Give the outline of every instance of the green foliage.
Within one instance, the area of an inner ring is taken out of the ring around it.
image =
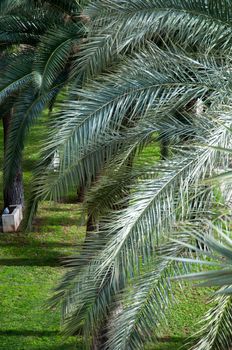
[[[205,255],[213,261],[215,265],[220,266],[215,270],[207,271],[199,273],[194,273],[181,276],[182,279],[195,280],[200,280],[199,287],[216,287],[216,292],[212,299],[212,306],[204,317],[201,323],[202,323],[201,329],[196,334],[198,340],[192,348],[192,350],[205,349],[230,349],[231,345],[231,326],[232,322],[231,309],[231,298],[232,288],[231,290],[232,274],[231,266],[232,258],[232,252],[231,250],[232,242],[230,238],[230,228],[225,226],[225,222],[223,222],[223,226],[217,224],[215,225],[209,224],[210,229],[213,230],[217,239],[207,234],[202,235],[199,231],[198,227],[195,228],[193,235],[203,246],[207,247],[207,251],[201,251],[198,247],[194,250],[199,251],[201,256]],[[198,260],[193,260],[192,263],[198,263]]]
[[[177,275],[192,261],[192,236],[188,234],[191,226],[185,227],[183,223],[212,219],[218,216],[218,205],[214,203],[217,191],[210,189],[207,181],[218,170],[228,168],[229,158],[223,150],[231,147],[231,6],[226,0],[217,2],[217,6],[212,1],[140,0],[125,1],[107,0],[90,3],[83,12],[84,16],[73,16],[75,9],[68,8],[72,14],[67,16],[67,1],[44,2],[45,9],[54,7],[63,19],[63,23],[52,28],[49,24],[39,44],[32,45],[36,54],[33,56],[32,72],[36,83],[39,82],[40,86],[30,85],[30,92],[20,73],[19,79],[3,86],[3,98],[20,87],[20,96],[15,104],[15,117],[7,147],[6,168],[10,169],[20,159],[28,129],[38,117],[47,104],[52,104],[58,93],[67,83],[73,82],[68,87],[65,100],[59,106],[50,126],[50,133],[35,170],[27,220],[30,227],[40,200],[60,200],[73,186],[90,186],[96,181],[96,187],[91,191],[87,205],[96,220],[96,232],[89,237],[75,255],[66,261],[70,269],[59,284],[52,299],[52,306],[60,302],[66,335],[83,334],[85,349],[90,349],[103,327],[110,349],[141,349],[148,340],[153,338],[153,329],[155,326],[156,338],[173,296],[167,281],[167,274]],[[170,157],[157,163],[156,159],[149,161],[141,153],[146,146],[159,141],[168,141],[171,150]],[[227,324],[230,326],[230,316],[226,315],[227,301],[219,299],[218,306],[212,311],[223,315],[218,317],[226,320],[224,342],[230,344],[227,336]],[[176,240],[171,244],[171,252],[167,253],[168,238],[187,236],[187,242]],[[208,342],[209,349],[221,342],[219,332],[215,331],[213,342]],[[5,172],[5,181],[9,181],[11,171]],[[35,12],[43,17],[43,6],[36,9],[42,12]],[[54,159],[58,156],[59,164],[54,168]],[[172,260],[163,257],[164,254],[171,255]],[[217,272],[211,271],[211,276],[218,277]],[[87,32],[83,21],[89,22]],[[18,6],[12,3],[12,11]],[[31,93],[31,86],[34,87],[34,95]],[[94,204],[99,201],[97,209]]]
[[[66,341],[60,333],[60,314],[59,309],[49,311],[45,306],[48,298],[52,295],[52,290],[60,279],[65,271],[60,265],[60,259],[76,252],[76,246],[83,240],[85,233],[84,221],[78,206],[74,204],[52,203],[41,203],[38,215],[34,223],[33,232],[10,235],[0,235],[0,265],[1,293],[2,297],[0,319],[1,326],[0,339],[1,346],[7,349],[18,350],[24,349],[31,350],[60,350],[65,349],[70,350],[83,349],[81,337],[70,337]],[[180,302],[179,306],[174,306],[168,319],[168,326],[164,328],[158,340],[158,344],[150,343],[148,350],[176,350],[178,345],[183,345],[186,338],[196,330],[196,321],[201,313],[205,310],[206,293],[193,291],[189,288],[187,293],[189,297],[183,302],[182,291],[175,287],[175,296]],[[42,142],[47,133],[46,118],[42,117],[40,124],[33,127],[26,145],[24,160],[24,181],[26,197],[29,196],[32,177],[31,172],[38,158]],[[2,151],[2,129],[0,129],[0,142]],[[192,325],[188,322],[191,312]],[[147,158],[151,150],[146,149]],[[0,161],[2,161],[2,152],[0,152]],[[187,322],[190,328],[185,329]],[[156,147],[156,155],[158,156]]]
[[[29,218],[32,218],[39,200],[46,198],[57,199],[65,194],[74,183],[78,185],[89,184],[97,177],[97,187],[90,193],[89,209],[98,218],[96,233],[86,241],[80,254],[67,261],[72,270],[67,273],[58,287],[52,301],[62,305],[65,333],[69,335],[83,331],[86,349],[91,349],[91,340],[95,340],[102,327],[107,335],[106,347],[113,349],[141,349],[152,336],[151,328],[155,327],[158,334],[162,319],[166,319],[167,292],[163,280],[160,284],[163,288],[154,288],[159,272],[155,268],[168,262],[161,257],[160,265],[153,262],[157,255],[157,246],[163,246],[179,229],[185,221],[196,221],[202,217],[211,219],[217,216],[214,193],[203,181],[220,169],[228,167],[228,158],[222,149],[231,145],[231,122],[229,105],[231,100],[230,59],[231,28],[227,21],[231,16],[231,8],[226,1],[221,1],[216,7],[205,1],[135,1],[130,2],[122,1],[107,1],[91,3],[84,13],[92,15],[87,45],[83,45],[76,61],[76,76],[88,77],[88,82],[81,91],[74,88],[64,104],[35,175]],[[136,172],[131,159],[153,140],[155,134],[158,139],[167,138],[173,148],[169,159]],[[52,169],[52,159],[58,152],[60,160],[57,170]],[[151,263],[154,263],[154,274],[147,275]],[[176,275],[175,264],[170,263],[172,274]],[[174,258],[180,259],[179,252],[173,251]],[[94,203],[99,200],[99,207],[95,210]],[[215,332],[215,340],[219,341],[219,333]],[[197,111],[199,101],[204,107]]]
[[[47,300],[51,295],[54,288],[64,271],[61,265],[62,257],[72,254],[75,245],[81,242],[85,233],[85,228],[82,223],[80,208],[76,204],[43,203],[32,233],[0,234],[0,291],[1,295],[0,316],[1,331],[0,336],[0,349],[25,350],[60,350],[64,348],[71,350],[82,349],[82,343],[80,338],[74,338],[64,339],[60,332],[60,315],[59,310],[48,311],[46,305]],[[44,117],[39,125],[33,128],[26,146],[24,157],[24,176],[25,194],[27,198],[30,190],[32,176],[31,172],[38,158],[42,140],[46,133],[46,118]],[[2,161],[3,153],[3,136],[1,127],[0,132],[0,161]],[[0,202],[2,206],[2,192],[0,192]]]
[[[0,18],[0,42],[2,46],[1,53],[8,62],[2,68],[2,77],[0,89],[0,104],[6,103],[5,109],[9,111],[12,107],[6,99],[11,96],[16,97],[13,106],[14,114],[9,137],[7,143],[6,159],[4,161],[4,183],[10,183],[14,176],[15,165],[21,161],[22,153],[27,135],[30,128],[42,114],[43,110],[48,106],[52,106],[58,94],[69,79],[72,57],[80,41],[85,35],[85,29],[80,17],[80,6],[78,2],[56,1],[29,2],[23,1],[6,1],[1,4],[3,14]]]

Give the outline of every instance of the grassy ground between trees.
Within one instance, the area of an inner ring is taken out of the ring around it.
[[[27,234],[20,232],[16,234],[0,234],[0,350],[66,350],[83,349],[82,341],[73,337],[64,340],[60,333],[60,317],[59,310],[48,311],[45,307],[45,303],[64,271],[60,264],[60,258],[72,254],[75,250],[75,245],[81,242],[84,237],[85,231],[82,214],[78,205],[74,203],[43,203],[40,208],[33,231]],[[177,350],[196,329],[196,324],[199,317],[206,309],[207,294],[204,290],[188,288],[185,294],[177,286],[176,297],[181,302],[170,310],[169,323],[161,335],[159,344],[149,344],[146,349],[153,350]],[[31,171],[38,156],[39,147],[46,129],[43,120],[40,125],[33,128],[25,153],[24,170],[24,178],[26,193],[26,198],[29,191],[31,178]],[[4,139],[0,128],[0,164],[2,164],[3,152],[2,140]],[[2,195],[2,181],[0,187],[0,196]],[[2,197],[0,197],[0,206],[2,207]]]

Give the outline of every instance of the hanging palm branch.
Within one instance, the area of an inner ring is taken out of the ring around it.
[[[160,118],[165,119],[165,114],[173,112],[181,106],[196,98],[203,96],[209,93],[212,99],[217,97],[220,84],[224,90],[225,80],[220,69],[217,74],[218,67],[210,63],[208,67],[209,71],[205,71],[207,65],[180,57],[169,61],[167,55],[160,54],[156,61],[151,53],[147,53],[145,61],[144,56],[129,60],[124,69],[127,70],[127,77],[124,76],[124,70],[119,74],[113,74],[106,77],[104,82],[94,82],[90,88],[74,91],[66,101],[60,107],[63,112],[56,116],[57,123],[54,127],[43,157],[44,162],[38,168],[38,184],[36,178],[34,182],[39,194],[39,201],[43,198],[57,199],[66,193],[76,180],[76,186],[84,181],[89,182],[99,172],[102,167],[115,153],[114,149],[104,146],[104,138],[107,133],[118,132],[125,122],[125,117],[129,109],[134,111],[126,118],[134,124],[143,119],[151,108],[157,117],[157,124]],[[54,172],[51,166],[52,159],[58,152],[60,159],[59,171]],[[119,145],[113,142],[114,147],[121,146],[121,139]],[[97,152],[97,143],[102,150]],[[88,161],[87,155],[90,149],[90,157]],[[36,190],[33,194],[36,202]],[[189,74],[188,69],[192,71],[192,75]],[[141,62],[145,63],[141,69]],[[179,72],[175,70],[179,65]],[[114,84],[111,83],[114,76]],[[170,69],[173,63],[173,70]]]
[[[69,270],[56,290],[53,303],[61,302],[66,335],[83,331],[87,350],[98,336],[102,325],[108,335],[106,345],[113,349],[140,349],[153,328],[162,322],[169,299],[164,278],[170,270],[173,275],[174,262],[160,260],[151,274],[142,274],[157,255],[157,246],[164,244],[184,220],[198,220],[202,217],[212,218],[214,214],[214,191],[204,188],[204,181],[221,168],[228,166],[228,158],[222,150],[231,147],[231,119],[229,106],[231,102],[231,61],[229,57],[231,46],[231,27],[232,7],[227,1],[219,1],[216,6],[212,1],[141,0],[125,1],[104,0],[91,3],[83,15],[91,18],[88,38],[76,55],[76,62],[71,73],[78,81],[77,88],[73,84],[66,99],[61,105],[50,135],[35,173],[28,217],[30,224],[40,200],[61,198],[74,185],[90,184],[93,178],[99,177],[90,205],[94,209],[94,200],[100,198],[101,208],[94,211],[98,221],[98,229],[85,243],[78,256],[71,258],[68,262]],[[152,137],[167,137],[173,149],[170,159],[159,163],[155,162],[141,171],[133,169],[127,173],[128,185],[121,181],[126,162],[152,141]],[[45,89],[49,87],[63,64],[67,62],[66,45],[54,40],[54,45],[48,55],[41,52],[42,64],[37,66]],[[217,300],[224,303],[219,314],[212,323],[215,336],[224,320],[231,320],[226,314],[228,298]],[[130,284],[139,274],[140,279],[135,286],[142,288],[137,293]],[[180,259],[180,242],[175,242],[175,258]],[[204,107],[198,114],[194,109],[199,99]],[[117,326],[116,330],[112,329],[111,322],[104,322],[109,315]],[[53,168],[54,157],[59,154],[59,165]],[[80,80],[86,82],[82,90],[78,89]],[[122,308],[119,299],[120,293],[124,296]],[[132,322],[123,328],[124,319]],[[217,343],[217,336],[211,341],[210,346]],[[113,164],[115,171],[111,172],[107,169]],[[186,134],[181,120],[186,122]],[[104,199],[98,191],[107,193]],[[181,246],[190,249],[188,243]],[[44,65],[48,57],[48,66]]]
[[[231,23],[232,12],[231,5],[226,1],[220,1],[216,5],[210,1],[200,0],[184,1],[180,0],[176,1],[165,1],[156,0],[142,1],[136,0],[128,2],[127,1],[108,0],[104,1],[93,1],[85,10],[83,14],[91,18],[92,31],[90,31],[88,44],[83,45],[81,52],[77,57],[77,71],[82,70],[88,75],[95,75],[107,69],[116,62],[118,55],[124,55],[133,51],[141,51],[148,41],[152,41],[162,48],[168,47],[170,49],[174,44],[179,48],[189,52],[197,53],[197,52],[223,56],[230,52],[231,42]]]
[[[67,69],[67,64],[70,64],[70,58],[72,55],[72,51],[75,51],[85,35],[85,30],[81,22],[77,23],[72,23],[68,24],[64,27],[59,28],[55,28],[46,33],[41,40],[34,59],[34,67],[35,72],[41,75],[41,90],[44,91],[48,90],[54,83],[61,72]]]
[[[9,64],[5,67],[0,88],[0,103],[2,103],[9,97],[16,93],[18,94],[14,108],[14,115],[12,119],[8,140],[6,155],[4,163],[4,180],[5,184],[10,184],[14,176],[15,164],[21,162],[24,145],[26,136],[31,125],[41,116],[42,112],[49,104],[53,104],[56,97],[68,80],[71,63],[70,60],[75,47],[81,39],[85,31],[78,16],[75,20],[70,20],[71,23],[65,23],[64,14],[69,9],[71,15],[77,15],[80,10],[80,5],[74,1],[72,4],[65,1],[45,1],[43,5],[39,4],[35,2],[31,2],[30,6],[32,14],[24,13],[28,1],[13,2],[6,4],[7,15],[0,17],[0,38],[10,44],[17,43],[19,46],[15,49],[15,53],[9,57]],[[53,9],[57,13],[54,15]],[[19,7],[21,11],[19,16]]]
[[[54,297],[54,303],[61,301],[62,305],[65,328],[67,334],[74,334],[83,329],[87,345],[90,337],[94,337],[108,313],[117,294],[126,286],[132,277],[141,273],[141,262],[148,265],[157,253],[157,244],[161,244],[170,236],[178,222],[195,215],[205,211],[208,206],[208,200],[194,207],[192,212],[189,206],[191,199],[191,185],[198,183],[212,171],[216,164],[220,164],[222,160],[212,144],[229,144],[231,134],[228,130],[230,121],[225,114],[216,125],[212,123],[212,129],[203,127],[204,132],[212,132],[206,144],[207,148],[197,148],[187,156],[185,151],[183,158],[176,158],[159,166],[155,164],[148,172],[148,179],[142,178],[146,175],[141,172],[141,176],[135,184],[130,186],[131,192],[128,198],[120,199],[119,203],[123,209],[113,210],[110,215],[100,221],[101,226],[97,235],[89,238],[80,255],[69,260],[68,266],[72,268],[64,278]],[[157,276],[154,271],[154,281],[150,275],[151,287],[147,283],[147,290],[141,279],[144,292],[149,294],[150,288],[157,287],[154,298],[160,297],[160,304],[154,304],[154,309],[160,305],[160,317],[157,321],[158,310],[149,316],[150,328],[144,333],[147,313],[145,308],[141,318],[136,319],[135,328],[125,330],[129,335],[122,336],[120,322],[115,333],[110,331],[108,344],[112,349],[117,346],[127,349],[136,349],[141,347],[153,325],[159,324],[162,318],[162,308],[165,308],[166,292],[155,285]],[[130,315],[130,308],[129,299],[138,294],[124,295],[128,303],[128,315]],[[122,311],[122,317],[127,317],[127,307]],[[169,268],[169,264],[166,260],[161,266]],[[123,319],[117,314],[115,322]],[[140,332],[136,332],[136,327],[139,327]],[[177,247],[182,246],[177,241]],[[122,205],[125,200],[126,206]],[[137,316],[135,307],[135,317]]]
[[[203,287],[216,287],[214,295],[211,299],[212,306],[200,322],[200,330],[194,336],[194,341],[195,345],[191,346],[191,350],[203,350],[230,349],[232,344],[231,326],[232,322],[232,313],[231,296],[232,290],[231,286],[232,280],[232,271],[231,267],[232,259],[232,242],[229,235],[230,225],[230,217],[220,219],[222,220],[216,220],[214,224],[207,222],[211,234],[202,233],[200,229],[203,225],[200,221],[197,226],[189,227],[192,237],[197,239],[203,245],[208,248],[202,252],[198,247],[191,246],[193,250],[198,251],[200,257],[207,257],[208,264],[214,265],[215,269],[209,271],[189,273],[177,278],[200,281],[196,286]],[[192,264],[198,264],[202,262],[195,259],[183,259],[181,258],[177,261],[187,261]],[[179,241],[180,246],[183,244]],[[204,221],[204,226],[207,224]]]

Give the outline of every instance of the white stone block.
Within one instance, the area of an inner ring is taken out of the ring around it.
[[[10,205],[9,208],[10,213],[8,214],[3,214],[2,216],[2,220],[3,232],[16,232],[23,218],[23,214],[22,207],[21,205]]]

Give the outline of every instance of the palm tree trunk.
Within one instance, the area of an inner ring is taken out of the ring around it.
[[[169,141],[166,139],[162,138],[160,142],[160,156],[161,160],[166,160],[168,158],[169,154]]]
[[[106,349],[105,344],[107,339],[106,336],[106,331],[105,329],[100,331],[99,330],[99,334],[93,338],[93,340],[91,350],[104,350]]]
[[[105,318],[101,327],[97,335],[93,337],[92,347],[91,350],[107,350],[107,348],[106,344],[108,339],[107,337],[107,333],[110,328],[112,328],[111,324],[115,317],[120,312],[122,308],[122,304],[118,302],[116,303],[115,301],[114,307],[108,314]],[[127,208],[129,204],[129,200],[128,196],[129,196],[130,191],[129,189],[123,192],[125,193],[122,196],[122,200],[124,197],[124,203],[118,204],[117,205],[112,207],[111,209],[116,210],[122,210]],[[91,215],[90,215],[88,219],[87,226],[87,230],[91,232],[96,230],[96,223],[93,222],[93,219]],[[128,159],[126,165],[129,171],[132,171],[135,154],[131,154],[131,155]]]
[[[8,207],[10,205],[19,204],[24,205],[24,197],[23,180],[23,176],[21,163],[20,162],[16,165],[15,174],[11,183],[9,183],[5,184],[4,189],[4,208]],[[3,118],[4,141],[4,156],[6,156],[6,146],[10,127],[13,110],[12,108]]]
[[[115,303],[114,309],[109,312],[108,313],[107,317],[105,318],[104,323],[96,336],[93,338],[91,350],[106,350],[108,349],[107,342],[108,338],[107,337],[107,333],[110,329],[114,328],[114,323],[113,323],[118,314],[120,314],[122,312],[123,308],[123,306],[121,302],[117,301],[117,303]]]
[[[82,186],[79,188],[78,187],[77,194],[77,202],[79,203],[83,203],[85,198],[85,193],[86,189],[84,185]]]

